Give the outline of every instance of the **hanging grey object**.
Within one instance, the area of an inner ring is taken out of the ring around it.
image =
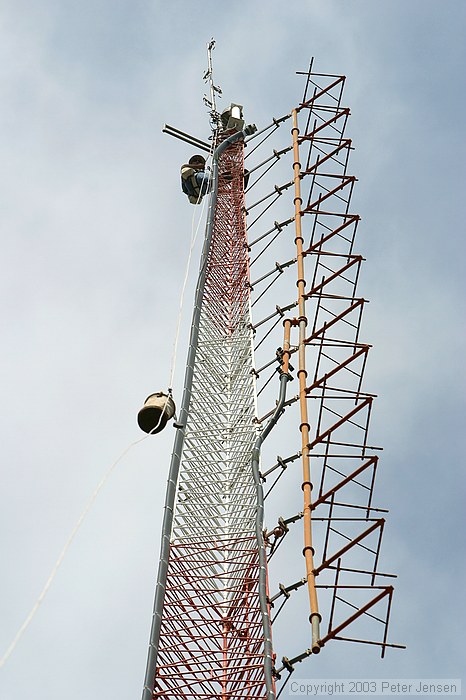
[[[162,392],[150,394],[145,401],[144,405],[138,414],[138,423],[140,428],[145,432],[154,434],[163,430],[168,422],[175,414],[176,408],[173,399],[168,395]]]

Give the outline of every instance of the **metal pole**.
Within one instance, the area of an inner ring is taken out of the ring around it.
[[[306,292],[306,283],[304,275],[304,258],[301,219],[302,215],[301,210],[302,205],[301,190],[301,166],[299,160],[299,152],[297,110],[292,110],[293,126],[292,131],[294,160],[293,167],[294,171],[295,211],[295,222],[298,277],[297,283],[299,315],[298,319],[299,329],[298,362],[299,396],[301,421],[303,482],[302,486],[304,498],[304,548],[303,553],[305,558],[308,589],[310,604],[310,619],[312,631],[311,649],[313,653],[318,653],[320,649],[320,626],[321,616],[319,612],[315,581],[314,552],[312,541],[311,473],[309,451],[309,436],[310,426],[308,420],[306,382],[307,375],[305,358],[306,348],[305,344],[307,321],[305,306]]]
[[[267,590],[267,559],[265,547],[263,530],[264,518],[264,496],[259,467],[260,453],[263,442],[277,422],[283,410],[286,398],[286,386],[291,377],[288,372],[289,366],[290,342],[289,344],[291,320],[285,320],[283,365],[281,369],[279,398],[273,415],[257,439],[252,452],[252,469],[256,488],[257,500],[256,523],[256,534],[259,556],[259,597],[264,637],[264,667],[267,695],[267,700],[275,700],[276,696],[273,672],[274,665],[272,639],[272,631]]]

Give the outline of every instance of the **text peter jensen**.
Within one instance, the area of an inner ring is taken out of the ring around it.
[[[301,695],[312,696],[325,695],[329,696],[347,694],[364,695],[461,695],[461,681],[446,681],[423,679],[410,680],[406,679],[400,680],[351,680],[347,679],[330,682],[300,680],[292,681],[290,685],[290,694],[295,695]]]

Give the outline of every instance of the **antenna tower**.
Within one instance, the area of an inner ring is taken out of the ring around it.
[[[253,127],[225,129],[214,99],[221,92],[212,78],[213,39],[208,46],[208,69],[203,78],[209,83],[210,98],[205,97],[214,136],[212,181],[204,243],[195,298],[184,385],[168,479],[158,576],[143,699],[276,700],[299,662],[322,651],[332,639],[378,645],[383,657],[387,648],[399,646],[387,641],[394,577],[379,570],[385,510],[375,504],[375,480],[379,465],[379,448],[369,443],[369,427],[375,396],[364,386],[364,373],[370,347],[361,337],[361,322],[366,300],[357,290],[363,258],[355,245],[360,216],[351,211],[351,198],[356,179],[348,170],[352,141],[345,135],[350,110],[342,105],[345,77],[306,71],[301,73],[306,86],[303,98],[291,111],[257,132]],[[285,649],[278,633],[285,609],[297,633]]]

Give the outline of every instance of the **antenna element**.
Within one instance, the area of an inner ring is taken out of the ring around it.
[[[204,103],[209,109],[210,122],[212,131],[215,135],[219,131],[221,123],[221,116],[216,107],[216,93],[220,96],[222,95],[222,91],[220,87],[216,86],[213,81],[213,73],[212,54],[216,41],[212,38],[207,46],[208,62],[208,68],[203,77],[204,81],[209,84],[210,99],[206,94],[203,99]]]

